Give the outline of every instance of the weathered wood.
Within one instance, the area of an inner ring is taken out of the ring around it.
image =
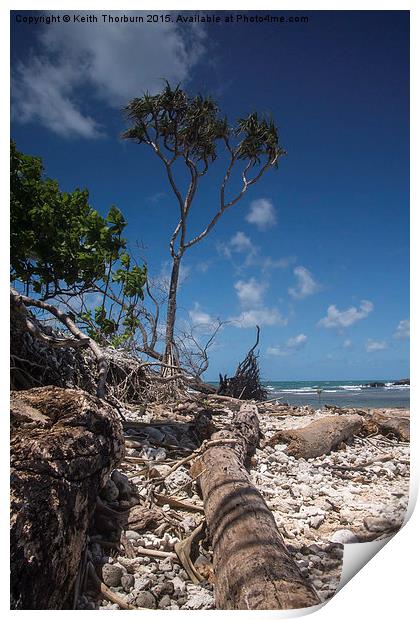
[[[386,411],[375,411],[371,414],[365,416],[363,424],[363,430],[368,434],[379,433],[385,435],[385,436],[390,434],[396,436],[401,441],[410,442],[410,421],[409,414],[403,412],[399,415],[395,410],[391,413]]]
[[[257,324],[257,336],[255,344],[250,350],[245,358],[238,366],[235,375],[229,378],[225,375],[219,374],[219,386],[217,393],[220,395],[230,396],[242,400],[252,400],[263,401],[267,396],[267,390],[263,385],[261,381],[258,360],[258,353],[254,352],[259,343],[260,329]]]
[[[281,442],[286,442],[289,444],[286,450],[286,453],[297,458],[314,458],[328,453],[333,449],[337,447],[343,442],[347,441],[361,430],[363,422],[363,418],[358,415],[338,415],[336,416],[326,416],[312,422],[304,427],[290,430],[279,431],[264,444],[266,445],[273,446]]]
[[[311,585],[305,580],[288,552],[282,537],[278,530],[273,516],[263,498],[253,485],[244,465],[255,451],[260,437],[257,409],[254,405],[245,405],[234,415],[231,428],[212,434],[211,445],[194,464],[191,472],[194,477],[200,473],[200,485],[203,496],[205,514],[213,546],[213,562],[215,577],[215,599],[217,609],[292,609],[312,606],[318,604],[319,600]],[[217,444],[219,440],[234,439],[234,445],[228,442]]]
[[[11,609],[62,609],[72,605],[69,600],[78,570],[90,520],[95,507],[98,493],[124,452],[121,426],[111,406],[83,391],[49,386],[12,393],[11,406]]]

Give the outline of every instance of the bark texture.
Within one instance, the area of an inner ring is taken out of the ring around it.
[[[307,607],[319,604],[319,599],[309,583],[305,580],[288,552],[282,537],[278,530],[273,516],[263,498],[251,482],[244,465],[257,447],[260,436],[256,406],[244,405],[234,416],[231,429],[218,432],[212,435],[209,447],[193,467],[193,476],[201,471],[200,484],[203,496],[206,520],[209,528],[214,552],[213,561],[215,576],[215,599],[217,609],[290,609]]]
[[[315,421],[302,428],[278,432],[271,438],[267,441],[265,445],[273,446],[281,442],[286,442],[289,444],[286,450],[286,453],[297,458],[314,458],[329,453],[330,451],[351,438],[361,430],[363,422],[363,418],[358,415],[340,415],[338,416],[326,416]]]
[[[110,406],[83,391],[49,386],[12,393],[11,404],[11,609],[65,609],[73,587],[85,542],[90,519],[96,503],[98,493],[112,470],[123,456],[123,440],[121,425]]]
[[[363,430],[368,434],[379,433],[383,435],[392,435],[401,441],[408,442],[410,441],[410,422],[409,413],[403,411],[399,416],[395,410],[392,414],[385,411],[376,411],[364,417]]]

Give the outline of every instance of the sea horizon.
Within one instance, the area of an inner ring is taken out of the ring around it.
[[[299,380],[289,381],[267,380],[261,381],[268,391],[267,398],[294,405],[307,405],[317,408],[327,405],[336,405],[341,407],[362,408],[410,408],[410,385],[395,385],[396,381],[400,381],[404,379],[374,378],[373,379],[331,380]],[[208,382],[217,385],[217,381]]]

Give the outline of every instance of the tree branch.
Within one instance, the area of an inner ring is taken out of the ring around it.
[[[92,339],[84,334],[76,325],[69,316],[54,306],[41,300],[37,300],[20,294],[12,287],[10,292],[12,302],[18,305],[23,304],[30,307],[36,307],[49,312],[65,325],[69,331],[73,334],[78,341],[82,341],[83,344],[78,346],[88,346],[96,358],[99,372],[98,374],[97,395],[100,398],[105,398],[105,388],[109,365],[108,361],[104,353],[96,342]]]

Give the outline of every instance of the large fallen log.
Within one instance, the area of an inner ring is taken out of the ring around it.
[[[61,609],[71,606],[70,597],[78,570],[90,520],[95,507],[98,493],[114,467],[123,456],[123,438],[120,424],[112,408],[102,401],[82,391],[49,386],[12,393],[11,406],[11,609]]]
[[[394,410],[393,412],[381,411],[375,411],[365,416],[363,424],[363,431],[367,434],[372,434],[379,433],[386,436],[391,435],[395,436],[398,440],[408,442],[410,441],[410,421],[409,414],[402,412],[400,413]]]
[[[308,607],[318,604],[319,600],[311,585],[303,578],[297,566],[291,557],[278,530],[273,516],[261,495],[251,482],[245,466],[258,444],[260,438],[257,409],[254,405],[244,405],[239,412],[234,414],[231,428],[212,434],[210,446],[192,466],[192,476],[198,475],[204,502],[204,509],[213,547],[213,564],[215,576],[215,600],[217,609],[290,609]]]
[[[314,458],[328,453],[333,449],[337,447],[343,442],[347,441],[361,430],[363,422],[363,418],[358,415],[339,415],[335,416],[326,416],[312,422],[304,427],[290,430],[278,431],[264,444],[266,445],[273,446],[284,441],[288,443],[286,453],[297,458]]]

